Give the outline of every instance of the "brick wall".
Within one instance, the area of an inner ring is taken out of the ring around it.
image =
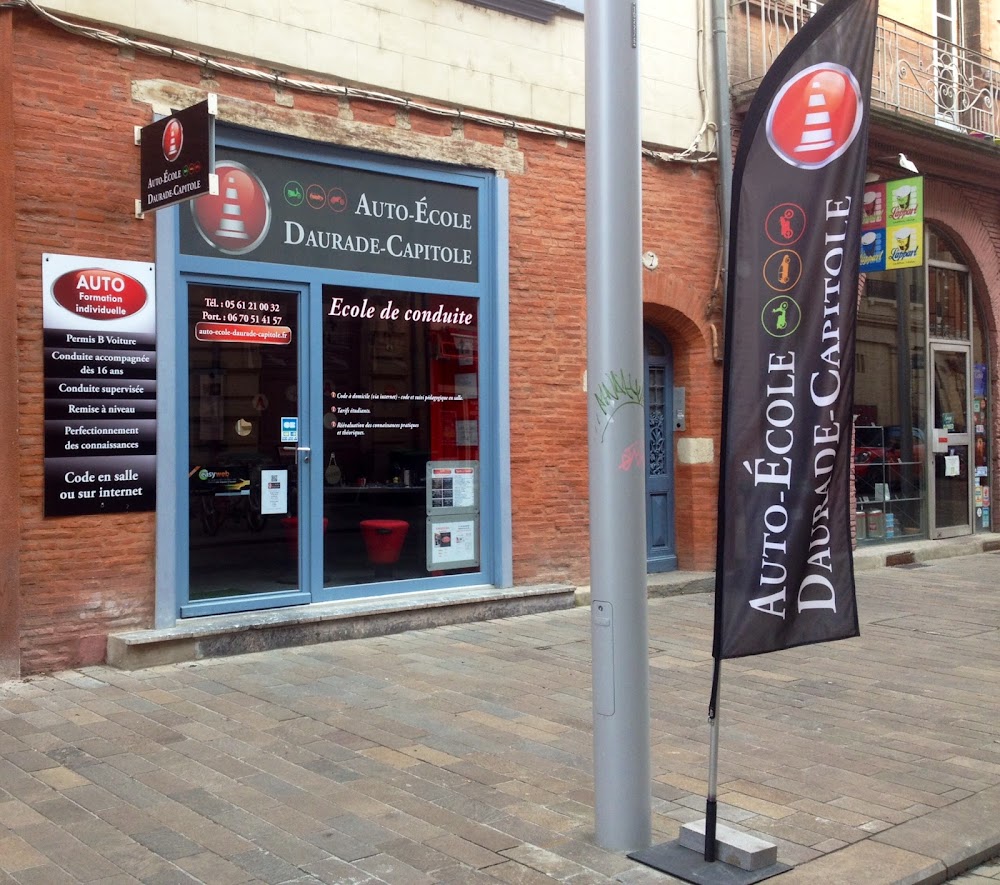
[[[27,673],[100,662],[107,632],[152,626],[154,602],[155,522],[152,514],[43,519],[43,433],[41,255],[50,252],[153,261],[153,222],[132,217],[139,176],[139,153],[132,143],[133,126],[151,122],[151,107],[132,98],[134,82],[166,81],[219,92],[221,99],[242,100],[249,114],[276,131],[289,116],[288,96],[277,97],[269,85],[218,75],[208,84],[197,68],[123,51],[43,26],[31,13],[16,11],[12,84],[15,155],[18,173],[13,251],[16,265],[20,532],[15,545],[20,569],[22,669]],[[518,135],[468,122],[456,131],[451,122],[376,104],[294,94],[294,108],[420,136],[425,159],[428,138],[441,140],[443,156],[453,157],[456,138],[470,142],[470,157],[515,147],[523,156],[523,172],[510,173],[510,366],[514,571],[517,583],[556,580],[584,584],[588,581],[587,399],[582,387],[586,356],[586,321],[583,145],[546,136]],[[645,275],[647,320],[662,330],[674,346],[675,383],[688,389],[689,436],[716,438],[718,372],[706,317],[716,272],[714,168],[646,163],[644,170],[644,248],[658,252],[660,269]],[[678,551],[681,567],[710,568],[714,549],[715,465],[689,465],[677,472]]]
[[[37,24],[33,16],[15,15],[13,91],[17,218],[14,245],[16,259],[19,434],[21,649],[23,671],[30,672],[97,662],[104,658],[104,638],[110,630],[150,623],[153,609],[154,515],[43,519],[43,375],[41,257],[44,252],[102,256],[149,261],[152,257],[152,225],[133,218],[132,208],[138,182],[138,151],[131,143],[132,125],[148,122],[148,110],[131,104],[128,85],[136,63],[110,47],[76,39]]]

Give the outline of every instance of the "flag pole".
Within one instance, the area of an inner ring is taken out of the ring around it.
[[[586,112],[586,184],[588,459],[590,538],[592,687],[595,818],[595,840],[600,847],[627,851],[648,848],[652,835],[644,448],[645,430],[642,324],[642,188],[638,0],[587,0],[585,19]]]
[[[714,657],[712,688],[709,709],[709,727],[710,731],[708,783],[706,799],[706,821],[705,828],[704,861],[711,863],[716,861],[717,806],[718,776],[719,722],[719,700],[721,669],[721,658]]]

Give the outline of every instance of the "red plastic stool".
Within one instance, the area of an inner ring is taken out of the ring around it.
[[[390,565],[398,562],[409,527],[409,523],[401,520],[377,519],[361,521],[360,525],[369,561],[376,565]]]

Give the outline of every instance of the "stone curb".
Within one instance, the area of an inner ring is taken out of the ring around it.
[[[799,865],[779,878],[781,885],[829,885],[834,882],[846,885],[939,885],[1000,854],[1000,787],[993,787],[836,851]]]
[[[547,584],[513,588],[485,588],[417,594],[401,594],[332,603],[275,609],[270,611],[211,616],[182,622],[174,627],[110,634],[107,644],[107,665],[127,671],[212,657],[229,656],[348,639],[366,638],[419,629],[573,608],[574,592],[570,585]]]

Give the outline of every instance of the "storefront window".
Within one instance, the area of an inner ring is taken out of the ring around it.
[[[330,587],[476,570],[479,556],[479,351],[478,304],[475,299],[395,291],[325,286],[323,347],[324,585]]]
[[[859,311],[856,364],[855,409],[855,493],[858,511],[856,523],[858,542],[891,540],[897,537],[926,535],[926,372],[923,267],[868,274]]]
[[[925,236],[927,266],[868,274],[859,310],[855,407],[855,492],[857,504],[857,535],[859,543],[890,541],[907,536],[943,538],[991,529],[991,498],[989,468],[989,351],[984,329],[975,307],[970,273],[958,248],[941,232],[928,225]]]
[[[965,272],[955,269],[932,266],[928,268],[930,305],[930,335],[934,338],[958,340],[967,340],[969,336],[969,303]]]

